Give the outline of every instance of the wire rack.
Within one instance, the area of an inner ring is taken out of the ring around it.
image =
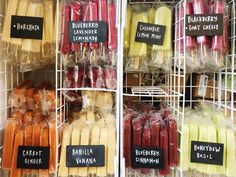
[[[90,88],[69,88],[65,87],[63,83],[65,78],[64,79],[65,75],[66,67],[64,64],[64,59],[61,53],[59,48],[60,44],[57,38],[57,43],[56,50],[58,55],[56,57],[56,80],[58,99],[60,99],[60,101],[57,106],[57,111],[56,113],[59,120],[57,123],[57,126],[58,132],[62,132],[63,126],[67,121],[69,112],[70,112],[70,105],[65,98],[64,94],[68,91],[72,91],[79,92],[87,90],[90,91],[99,91],[112,92],[114,95],[115,99],[115,103],[116,127],[116,137],[117,141],[116,148],[115,167],[119,167],[119,114],[119,104],[120,106],[119,95],[120,85],[118,81],[120,76],[117,73],[117,85],[117,89]],[[116,0],[117,6],[116,12],[117,12],[117,22],[118,38],[119,39],[121,38],[119,36],[120,32],[119,33],[120,28],[119,28],[120,17],[118,14],[120,14],[120,0]],[[58,140],[57,144],[58,146],[57,151],[58,157],[60,156],[61,139],[58,136],[57,140]],[[119,177],[119,168],[115,168],[115,177]],[[57,36],[62,35],[64,34],[60,34],[58,29],[62,27],[58,26],[58,21],[57,24]],[[68,2],[65,0],[57,0],[57,2],[63,3]],[[65,15],[60,12],[58,12],[57,17]],[[117,56],[118,60],[117,65],[118,66],[120,62],[119,56]],[[59,157],[56,162],[58,162],[57,167],[59,167]],[[120,73],[119,68],[120,67],[117,67],[117,72],[118,73]],[[118,47],[119,45],[120,45],[120,41],[118,40]],[[118,48],[118,52],[120,50],[119,47]]]

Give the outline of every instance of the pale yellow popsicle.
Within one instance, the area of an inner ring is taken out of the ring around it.
[[[112,110],[114,103],[113,96],[111,92],[100,92],[97,94],[96,101],[96,106],[99,110],[100,111],[110,111],[108,112],[112,111]]]
[[[191,166],[189,165],[190,161],[190,134],[189,126],[188,124],[184,124],[183,131],[183,136],[181,137],[182,151],[181,157],[182,159],[182,167],[183,171],[188,171],[188,168]]]
[[[130,43],[130,36],[131,24],[132,10],[129,5],[126,10],[126,19],[124,31],[124,47],[125,49],[129,49]]]
[[[41,40],[25,39],[23,39],[22,46],[22,50],[29,52],[35,52],[39,53],[41,49]],[[38,3],[32,2],[30,2],[28,8],[26,16],[40,17],[44,17],[44,7],[42,2]]]
[[[69,173],[69,169],[66,166],[66,147],[71,144],[71,134],[72,130],[71,126],[66,126],[63,132],[63,135],[61,148],[60,163],[58,176],[59,175],[61,177],[67,177]]]
[[[153,7],[149,10],[148,15],[148,22],[152,24],[155,23],[156,11],[154,7]]]
[[[200,125],[199,126],[199,141],[206,142],[208,141],[208,129],[207,125],[202,125],[204,124]],[[207,165],[205,164],[198,163],[198,171],[202,172],[203,173],[207,173]]]
[[[218,131],[218,143],[224,144],[223,160],[223,165],[221,166],[222,165],[217,166],[218,172],[220,174],[225,175],[226,165],[226,147],[227,149],[226,142],[226,129],[223,127],[219,127],[217,131]]]
[[[142,43],[138,42],[135,41],[136,35],[138,24],[138,22],[141,22],[148,23],[148,16],[147,12],[133,12],[132,20],[131,25],[130,43],[130,47],[129,54],[130,57],[146,57],[147,55],[147,45],[146,43]]]
[[[81,132],[81,138],[80,145],[89,145],[90,132],[90,128],[87,126],[88,127],[84,127]],[[79,168],[78,172],[78,176],[83,177],[87,177],[88,175],[88,167],[83,167]]]
[[[108,130],[106,126],[102,128],[100,134],[100,138],[99,143],[100,145],[104,145],[105,147],[105,158],[106,160],[107,158],[108,142]],[[103,177],[107,176],[107,161],[105,160],[105,166],[103,167],[98,167],[97,170],[97,176],[99,177]]]
[[[155,24],[166,26],[166,29],[164,39],[163,45],[153,45],[153,50],[171,50],[172,43],[171,39],[172,33],[172,13],[170,8],[165,5],[162,6],[158,8],[157,7],[155,18]]]
[[[45,39],[44,37],[43,42],[48,43],[52,43],[53,41],[53,29],[52,24],[54,24],[54,5],[53,0],[44,0],[44,25]]]
[[[71,145],[80,145],[81,133],[81,128],[77,126],[78,127],[73,127],[71,138]],[[74,167],[73,168],[69,168],[69,175],[74,176],[76,176],[78,173],[78,168]]]
[[[100,132],[100,128],[96,125],[95,125],[92,127],[90,141],[92,142],[89,144],[94,145],[99,145]],[[97,167],[89,167],[89,174],[91,175],[95,175],[97,171]]]
[[[236,145],[235,140],[235,134],[233,130],[229,129],[227,131],[227,147],[226,152],[227,156],[226,161],[226,176],[231,177],[235,177],[236,173],[236,159],[235,155],[236,157],[235,149]]]
[[[109,175],[113,175],[115,172],[115,164],[116,148],[116,130],[114,125],[108,125],[108,145],[107,162],[107,174]]]
[[[208,128],[208,142],[216,143],[217,142],[217,138],[216,127],[215,129],[214,125],[209,125]],[[218,173],[217,166],[215,165],[207,165],[207,172],[208,174],[212,174],[213,175]]]
[[[94,111],[90,110],[88,110],[87,113],[87,120],[90,124],[91,123],[95,122],[96,118],[96,115]]]
[[[17,12],[17,16],[24,16],[26,15],[29,4],[29,0],[20,0],[18,5]],[[22,39],[18,38],[12,38],[11,40],[11,44],[15,44],[16,45],[21,46],[22,42]]]
[[[60,14],[62,11],[62,7],[61,2],[57,2],[59,3],[56,3],[56,8],[54,16],[55,21],[54,19],[53,34],[53,42],[56,43],[56,37],[58,37],[58,41],[60,42],[61,38],[61,14]],[[58,24],[58,34],[57,31],[57,22]],[[58,23],[57,21],[58,19]]]
[[[198,130],[198,125],[194,122],[192,123],[190,123],[189,128],[190,132],[189,132],[190,134],[189,147],[191,150],[191,142],[194,141],[198,141],[198,132],[200,132],[199,128]],[[197,163],[194,163],[190,162],[190,157],[189,160],[190,164],[189,162],[189,168],[193,169],[197,169],[198,166]]]
[[[5,17],[3,28],[2,35],[2,41],[9,43],[11,42],[10,33],[11,19],[12,15],[16,15],[17,11],[17,7],[18,7],[19,0],[8,0],[8,4],[6,12]]]

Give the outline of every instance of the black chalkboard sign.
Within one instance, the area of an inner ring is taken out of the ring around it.
[[[70,21],[69,24],[69,42],[78,42],[82,43],[89,42],[106,42],[107,40],[107,23],[102,21]]]
[[[18,150],[17,167],[17,168],[26,169],[48,169],[49,167],[50,148],[49,147],[45,147],[27,146],[19,146]]]
[[[146,43],[148,44],[163,45],[164,38],[165,34],[166,26],[152,24],[140,22],[138,24],[136,35],[135,41],[138,42]]]
[[[13,38],[33,39],[43,40],[42,39],[43,31],[43,18],[39,17],[18,16],[12,16],[11,19],[11,30],[10,37]]]
[[[105,166],[105,146],[103,145],[80,145],[78,146],[67,146],[66,149],[66,166],[69,167],[100,167]]]
[[[192,141],[191,144],[191,162],[196,163],[200,163],[216,165],[223,165],[223,160],[224,144],[214,143],[203,142],[197,141]]]
[[[199,14],[192,14],[190,15],[186,15],[186,27],[185,25],[186,32],[186,36],[204,36],[208,35],[209,36],[222,35],[223,33],[223,14],[211,14],[207,15]]]
[[[132,159],[131,157],[132,167],[135,168],[145,168],[158,169],[162,169],[163,167],[163,154],[162,149],[158,148],[150,147],[133,147],[132,150]]]

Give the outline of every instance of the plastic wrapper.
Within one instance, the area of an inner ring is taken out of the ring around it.
[[[112,93],[110,92],[98,92],[96,99],[96,103],[95,104],[97,109],[101,112],[111,112],[113,108],[114,103],[114,99]]]
[[[70,19],[70,8],[69,4],[63,4],[62,7],[62,22],[61,26],[62,24],[61,30],[62,28],[61,33],[61,52],[64,54],[68,54],[70,52],[71,48],[69,41],[69,38],[68,27],[67,23]]]
[[[155,16],[155,24],[159,25],[163,25],[166,26],[166,29],[163,44],[164,45],[153,45],[152,52],[152,57],[150,61],[149,62],[149,66],[157,68],[162,69],[165,71],[170,71],[172,66],[172,54],[173,56],[172,47],[172,38],[171,40],[172,32],[172,11],[169,7],[165,5],[161,5],[161,6],[157,8]]]
[[[107,87],[106,87],[105,76],[106,78],[104,71],[100,66],[98,69],[98,77],[96,83],[96,87],[99,88],[109,88]]]
[[[128,72],[138,71],[141,72],[148,72],[147,61],[147,44],[143,43],[137,42],[135,40],[138,24],[138,22],[148,23],[148,13],[146,12],[141,11],[141,9],[133,9],[131,25],[130,43],[130,47],[128,57],[129,58],[125,69]]]
[[[132,126],[131,121],[132,123],[131,117],[126,117],[124,120],[123,137],[125,137],[123,143],[123,145],[124,149],[123,149],[125,160],[125,166],[127,167],[131,167],[131,146],[132,148],[131,144],[132,140],[131,141],[132,133],[131,135],[132,131]]]
[[[106,88],[110,89],[114,89],[114,91],[117,87],[117,77],[116,68],[115,68],[111,66],[107,66],[104,68],[104,72],[105,78]]]
[[[228,42],[228,18],[229,20],[228,13],[228,6],[227,6],[225,1],[223,0],[215,0],[213,3],[212,13],[217,14],[223,14],[223,35],[213,36],[211,45],[212,49],[212,62],[210,63],[209,64],[212,69],[219,69],[223,67],[225,63],[226,57],[226,55],[229,49]]]
[[[126,60],[129,51],[130,45],[130,39],[131,25],[132,13],[132,9],[129,5],[126,10],[126,16],[125,16],[126,18],[124,30],[124,44],[125,56],[124,56]]]

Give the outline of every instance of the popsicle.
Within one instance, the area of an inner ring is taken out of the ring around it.
[[[40,146],[44,147],[48,147],[49,145],[49,128],[46,126],[42,128],[42,131],[40,137]],[[47,169],[40,169],[39,172],[39,176],[42,177],[49,177],[49,170]]]
[[[80,145],[80,142],[82,137],[81,136],[81,127],[77,126],[75,127],[73,127],[73,129],[71,137],[71,145]],[[80,169],[76,168],[72,167],[74,168],[69,168],[69,175],[74,176],[76,176],[78,174],[78,170]]]
[[[108,125],[108,132],[107,139],[108,143],[107,152],[107,174],[110,175],[114,175],[115,171],[115,164],[116,148],[116,130],[114,125]]]
[[[132,10],[130,6],[128,6],[126,10],[126,18],[124,30],[124,42],[123,46],[124,44],[124,49],[127,50],[127,53],[130,46],[130,38],[131,24]]]
[[[25,113],[23,117],[23,122],[22,120],[23,124],[28,125],[26,124],[31,124],[33,119],[33,112],[31,111],[29,111]]]
[[[16,15],[19,16],[24,16],[26,15],[29,3],[29,0],[19,0],[19,5],[18,3],[17,11]],[[11,44],[17,45],[17,49],[19,47],[21,47],[22,41],[22,39],[18,38],[12,38],[11,40]]]
[[[148,23],[148,14],[145,12],[139,12],[135,11],[133,13],[131,25],[130,44],[129,57],[130,59],[128,63],[127,62],[126,70],[128,71],[135,70],[139,70],[144,66],[144,71],[148,70],[147,69],[143,64],[142,61],[143,59],[144,61],[147,56],[147,44],[138,42],[135,41],[138,24],[138,22]]]
[[[68,21],[70,21],[70,6],[67,4],[63,4],[62,9],[62,17],[61,21],[62,19],[61,36],[61,52],[64,54],[68,54],[70,52],[71,46],[70,48],[68,29]]]
[[[32,146],[32,137],[33,129],[33,125],[31,124],[32,125],[27,125],[24,129],[24,146]],[[29,169],[22,169],[22,175],[27,175],[31,173],[31,170]]]
[[[79,2],[71,2],[70,6],[71,10],[71,16],[70,20],[73,21],[80,21],[81,19],[81,3]],[[72,52],[78,51],[77,52],[80,50],[80,45],[81,44],[77,43],[72,42],[71,44],[71,48]]]
[[[168,134],[167,129],[164,124],[161,128],[160,133],[160,148],[162,148],[163,154],[163,170],[162,168],[159,172],[161,176],[162,175],[165,176],[169,174],[170,170],[170,168],[168,164],[168,157],[169,159],[168,154]]]
[[[43,34],[42,47],[42,51],[43,57],[47,56],[51,56],[53,52],[53,45],[52,47],[53,39],[53,34],[54,30],[52,26],[51,27],[52,22],[54,25],[54,4],[53,0],[44,0],[44,27]]]
[[[199,125],[199,141],[206,142],[208,141],[208,128],[206,124],[206,122],[202,123],[204,124]],[[203,172],[201,173],[206,174],[207,172],[207,165],[205,164],[198,163],[198,171]],[[190,131],[191,133],[191,130]]]
[[[132,120],[133,134],[133,146],[141,146],[141,142],[142,130],[142,124],[140,119],[138,118],[136,118]]]
[[[226,142],[227,144],[226,140],[227,142],[226,137],[226,132],[227,132],[225,128],[223,127],[221,127],[217,129],[217,143],[220,143],[224,145],[223,158],[223,165],[221,165],[217,166],[218,172],[218,174],[225,175],[226,173],[226,157],[227,159],[226,152],[227,146]]]
[[[197,43],[199,46],[200,59],[202,63],[203,67],[207,61],[208,57],[209,59],[208,52],[209,48],[208,46],[210,42],[209,37],[207,36],[198,36],[197,39]],[[207,1],[205,0],[193,0],[194,14],[208,14],[209,12],[209,6],[207,5]]]
[[[235,140],[235,132],[233,130],[229,129],[227,131],[227,140],[226,155],[227,153],[226,162],[226,176],[231,177],[235,176],[236,172],[236,154],[235,149],[236,145]]]
[[[208,128],[208,142],[212,142],[213,143],[217,142],[217,136],[216,127],[215,129],[214,125],[209,125]],[[218,173],[217,169],[218,170],[216,165],[207,165],[207,174],[213,174],[211,175],[218,174]]]
[[[49,138],[50,154],[49,169],[49,173],[51,174],[54,174],[56,170],[56,151],[57,145],[56,143],[57,139],[57,135],[56,122],[54,121],[55,122],[50,122],[49,125]]]
[[[194,141],[198,141],[199,136],[198,138],[198,136],[200,131],[197,124],[195,123],[197,122],[191,122],[189,125],[189,132],[190,130],[189,134],[190,138],[189,139],[189,149],[190,147],[189,151],[191,148],[191,142]],[[197,163],[192,163],[191,161],[189,164],[189,168],[194,169],[198,169],[198,167]],[[188,160],[190,161],[190,159]]]
[[[2,31],[4,19],[3,17],[5,14],[5,10],[6,4],[5,0],[1,0],[0,3],[1,4],[0,9],[0,13],[2,16],[0,19],[0,34],[2,34]]]
[[[17,124],[16,121],[9,121],[6,126],[5,129],[4,133],[3,146],[2,169],[5,171],[9,171],[11,167],[12,157],[13,153],[13,149],[15,134]]]
[[[10,173],[10,177],[21,177],[21,173],[22,169],[18,168],[17,167],[18,150],[18,147],[23,145],[24,141],[24,135],[23,130],[20,130],[16,132],[14,143],[14,148],[12,154],[12,160]]]
[[[37,123],[34,123],[33,127],[32,138],[32,145],[35,146],[40,146],[40,139],[42,128],[41,124]],[[38,175],[38,170],[32,170],[32,174],[37,175]]]
[[[62,6],[61,2],[57,2],[55,5],[56,8],[55,9],[53,29],[53,43],[56,43],[56,39],[58,38],[58,42],[60,43],[61,37],[61,26],[62,16],[58,14],[58,12],[62,12]],[[57,22],[58,24],[58,35],[57,32]]]
[[[101,21],[106,22],[107,24],[108,20],[108,11],[107,13],[108,9],[107,0],[99,0],[98,3],[98,20]],[[103,56],[104,56],[106,51],[105,50],[106,46],[107,48],[107,42],[102,43],[98,44],[100,45],[100,49]]]
[[[117,51],[117,47],[118,43],[117,39],[117,35],[116,18],[116,2],[115,4],[114,0],[109,0],[108,7],[108,48],[111,55],[111,61],[113,65],[116,63],[115,59],[115,55]]]
[[[131,165],[131,143],[132,139],[131,141],[132,136],[131,131],[131,119],[132,118],[128,117],[124,119],[123,138],[123,151],[125,159],[125,165],[126,167],[130,167]]]
[[[160,122],[157,120],[153,120],[155,121],[151,121],[150,125],[151,129],[151,136],[152,134],[151,139],[151,146],[155,147],[159,147],[160,146],[159,141],[160,141],[159,137],[160,131]]]
[[[9,0],[8,3],[8,5],[6,11],[4,23],[3,27],[2,36],[2,41],[6,42],[7,44],[8,42],[8,49],[9,47],[9,43],[11,42],[10,33],[10,29],[9,31],[11,24],[11,19],[12,15],[16,15],[17,11],[17,7],[18,7],[19,0]]]
[[[175,119],[169,119],[168,122],[169,139],[169,164],[172,168],[173,167],[177,166],[179,162],[178,149],[178,134],[177,123]]]
[[[160,68],[160,67],[166,70],[164,63],[170,60],[170,57],[172,57],[172,43],[171,39],[172,33],[172,12],[170,8],[168,6],[164,5],[159,7],[158,7],[156,11],[155,22],[155,24],[166,26],[165,34],[164,38],[163,45],[153,45],[152,52],[152,60],[150,61],[150,65],[155,67]]]
[[[91,138],[90,136],[91,143],[89,144],[93,145],[97,145],[99,144],[100,132],[100,128],[98,126],[94,125],[92,128],[91,133]],[[89,175],[93,175],[92,176],[96,174],[97,172],[97,167],[89,167]]]
[[[109,142],[108,141],[108,129],[105,125],[102,129],[101,127],[100,138],[99,143],[100,145],[104,145],[105,147],[105,165],[102,167],[97,168],[97,176],[102,177],[107,176],[107,166],[108,164],[107,159],[108,155],[107,157],[108,151],[108,143],[109,143],[109,146],[110,146],[110,142]]]
[[[155,23],[156,11],[154,7],[153,7],[149,10],[148,15],[148,22],[152,24],[154,24]]]
[[[150,147],[151,143],[151,131],[149,125],[145,125],[143,129],[142,138],[142,147]],[[141,169],[141,173],[143,174],[147,174],[151,171],[148,169],[143,169],[145,168]]]
[[[181,141],[182,153],[181,157],[182,157],[181,163],[182,161],[182,167],[183,171],[188,171],[189,166],[190,168],[189,162],[190,164],[190,145],[189,147],[190,143],[190,129],[188,124],[184,124],[183,131],[183,135]]]
[[[69,170],[66,166],[66,149],[67,145],[70,145],[71,141],[71,135],[72,129],[71,127],[67,125],[64,130],[63,133],[62,142],[61,151],[60,160],[60,164],[58,172],[58,175],[61,177],[67,177],[69,174]]]
[[[42,2],[34,2],[30,1],[27,11],[26,16],[40,17],[44,17],[44,6]],[[23,39],[22,46],[22,50],[29,52],[35,52],[39,53],[41,49],[41,41],[39,40],[27,39]],[[29,54],[28,52],[28,56],[29,58]]]
[[[224,42],[224,36],[225,34],[228,29],[228,27],[225,28],[225,27],[227,24],[227,17],[225,18],[224,16],[224,30],[227,30],[225,31],[223,31],[223,35],[219,35],[213,36],[212,41],[212,55],[214,56],[213,58],[215,62],[212,64],[215,65],[218,67],[222,67],[224,64],[224,55],[225,51]],[[225,9],[226,5],[224,1],[220,0],[216,0],[213,5],[213,13],[216,14],[226,14]]]
[[[84,127],[81,132],[81,136],[80,145],[89,145],[90,132],[90,128],[88,127]],[[78,176],[85,177],[89,176],[88,175],[88,167],[83,167],[79,168],[78,172]]]
[[[92,110],[88,110],[87,113],[87,120],[90,124],[91,123],[95,122],[96,117],[95,112],[91,111]]]

